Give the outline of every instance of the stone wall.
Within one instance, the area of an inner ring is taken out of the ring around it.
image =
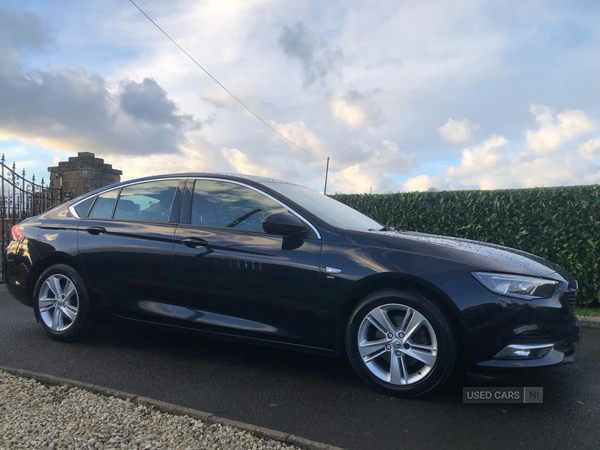
[[[59,162],[59,165],[54,167],[47,167],[50,174],[50,187],[55,188],[60,188],[62,180],[63,193],[71,192],[73,198],[90,191],[108,185],[119,182],[122,174],[121,170],[113,169],[112,165],[104,163],[103,159],[95,157],[94,153],[86,152],[80,152],[77,157],[71,157],[65,162]]]

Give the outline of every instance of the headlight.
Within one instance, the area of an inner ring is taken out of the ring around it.
[[[558,283],[557,281],[531,277],[514,275],[478,272],[473,272],[473,276],[487,288],[493,292],[509,296],[525,299],[548,298],[552,296]]]

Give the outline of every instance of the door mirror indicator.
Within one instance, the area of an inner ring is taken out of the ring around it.
[[[277,235],[287,237],[301,237],[308,233],[305,224],[296,216],[288,212],[283,212],[272,214],[264,218],[262,222],[262,229],[268,234]]]

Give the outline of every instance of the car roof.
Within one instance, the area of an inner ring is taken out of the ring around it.
[[[166,178],[209,178],[236,181],[251,185],[260,185],[266,183],[277,183],[294,185],[298,184],[286,181],[265,177],[246,174],[232,173],[208,172],[187,172],[183,173],[161,174],[121,181],[110,185],[106,185],[96,189],[92,190],[66,202],[65,205],[69,205],[81,201],[85,198],[95,195],[106,190],[115,189],[123,186],[145,181],[158,180]]]
[[[272,183],[295,184],[290,182],[267,177],[245,174],[235,173],[213,172],[210,173],[206,172],[191,172],[187,173],[180,173],[159,175],[126,181],[129,183],[140,180],[156,178],[171,177],[209,177],[218,178],[247,181],[252,181],[258,183]]]
[[[209,178],[217,178],[244,182],[245,181],[253,182],[258,184],[265,183],[297,184],[290,182],[267,177],[246,174],[234,173],[210,172],[187,172],[183,173],[176,173],[155,175],[122,181],[118,183],[115,183],[115,186],[122,184],[130,184],[142,181],[165,178],[185,178],[187,177],[192,178],[196,177]]]

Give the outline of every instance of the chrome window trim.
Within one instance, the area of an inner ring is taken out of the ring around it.
[[[243,186],[261,194],[275,202],[287,210],[298,218],[312,229],[315,233],[318,239],[322,240],[321,234],[316,227],[301,215],[291,208],[279,200],[261,190],[254,187],[241,182],[225,179],[218,178],[198,177],[190,177],[187,179],[196,180],[217,181],[229,183],[238,185]]]
[[[81,218],[76,212],[74,208],[74,206],[81,202],[77,202],[77,203],[68,207],[68,211],[77,219],[81,219]],[[88,197],[87,197],[83,200],[87,200]]]
[[[190,179],[195,180],[220,181],[243,186],[259,193],[270,199],[286,209],[291,213],[297,217],[312,229],[315,233],[318,239],[323,239],[317,228],[300,214],[282,202],[270,195],[254,187],[238,181],[219,178],[205,177],[169,177],[167,178],[158,178],[147,180],[128,183],[97,192],[94,196],[98,196],[110,191],[123,188],[130,186],[144,183],[157,181],[176,180]],[[69,206],[68,210],[76,219],[82,219],[75,211],[74,207],[92,196],[88,196],[74,204]]]
[[[110,191],[134,185],[157,181],[178,180],[182,180],[188,177],[170,177],[168,178],[159,178],[148,180],[133,182],[115,187],[110,188],[93,194],[93,196],[98,196]],[[82,219],[76,212],[74,208],[75,206],[91,197],[92,196],[88,196],[68,207],[69,212],[77,219]]]

